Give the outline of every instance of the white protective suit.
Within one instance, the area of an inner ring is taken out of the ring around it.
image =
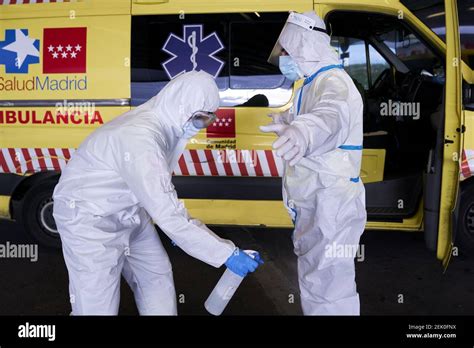
[[[305,77],[305,83],[296,96],[293,114],[289,113],[279,120],[297,128],[304,138],[297,141],[306,145],[303,159],[294,166],[285,165],[283,184],[284,201],[295,224],[293,237],[295,252],[298,257],[298,272],[301,295],[302,308],[305,315],[358,315],[360,311],[359,298],[356,288],[354,256],[366,222],[365,189],[359,178],[361,163],[363,135],[363,103],[360,95],[352,80],[339,64],[338,57],[330,45],[330,38],[326,33],[307,29],[288,22],[280,35],[279,43],[296,63]],[[318,28],[325,29],[325,23],[313,12],[303,14],[315,21]],[[345,248],[346,253],[342,255],[341,248]],[[354,251],[348,255],[347,250]]]
[[[191,218],[178,198],[171,180],[173,169],[187,142],[182,128],[193,113],[199,110],[215,112],[219,104],[218,90],[213,78],[205,72],[190,72],[174,79],[156,96],[137,108],[120,116],[96,130],[81,145],[63,172],[54,192],[54,216],[61,237],[64,257],[69,273],[71,301],[74,315],[114,315],[118,313],[120,294],[120,275],[122,274],[133,290],[139,312],[143,315],[173,315],[177,313],[175,292],[171,264],[155,229],[153,221],[181,248],[190,255],[214,267],[221,267],[236,248],[231,241],[221,239],[200,222]]]

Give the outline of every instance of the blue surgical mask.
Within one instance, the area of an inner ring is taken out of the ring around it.
[[[288,55],[284,55],[279,57],[279,66],[280,70],[284,76],[288,79],[292,81],[295,81],[303,77],[303,74],[294,60]]]

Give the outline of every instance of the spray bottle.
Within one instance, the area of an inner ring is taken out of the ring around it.
[[[227,268],[216,285],[206,301],[204,305],[207,311],[211,314],[217,316],[221,315],[224,310],[237,289],[244,278],[236,274]],[[258,256],[258,252],[251,250],[244,250],[250,257],[254,258]]]

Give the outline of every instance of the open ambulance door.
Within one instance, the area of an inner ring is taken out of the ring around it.
[[[425,201],[425,219],[424,224],[425,230],[437,228],[437,240],[434,244],[437,257],[441,261],[445,270],[448,265],[453,250],[453,213],[456,203],[459,186],[459,164],[462,141],[462,132],[460,131],[462,122],[462,94],[461,55],[457,4],[456,0],[445,0],[446,38],[446,77],[444,103],[444,128],[438,133],[443,136],[438,138],[439,144],[438,149],[434,151],[431,163],[428,167]],[[438,192],[439,200],[430,200],[430,192]]]

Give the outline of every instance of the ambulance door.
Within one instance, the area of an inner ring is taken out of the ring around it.
[[[459,26],[456,0],[445,0],[446,38],[446,72],[445,107],[444,140],[442,174],[439,217],[439,227],[437,249],[437,258],[443,261],[443,266],[447,267],[452,253],[453,239],[453,214],[459,187],[459,163],[463,133],[459,131],[462,124],[462,93],[461,52],[460,45]]]
[[[440,48],[445,54],[445,69],[444,112],[436,137],[436,144],[430,156],[426,175],[424,205],[424,230],[426,244],[428,248],[436,253],[438,259],[442,261],[443,267],[447,267],[453,251],[455,220],[455,213],[458,200],[460,177],[460,163],[462,159],[462,151],[464,139],[464,116],[462,108],[462,85],[463,71],[468,80],[472,72],[466,64],[462,62],[459,21],[456,0],[435,1],[427,2],[423,4],[406,0],[401,1],[417,18],[417,30],[424,31],[431,28],[437,36],[432,37],[434,42],[443,45],[441,38],[445,39],[445,46]]]

